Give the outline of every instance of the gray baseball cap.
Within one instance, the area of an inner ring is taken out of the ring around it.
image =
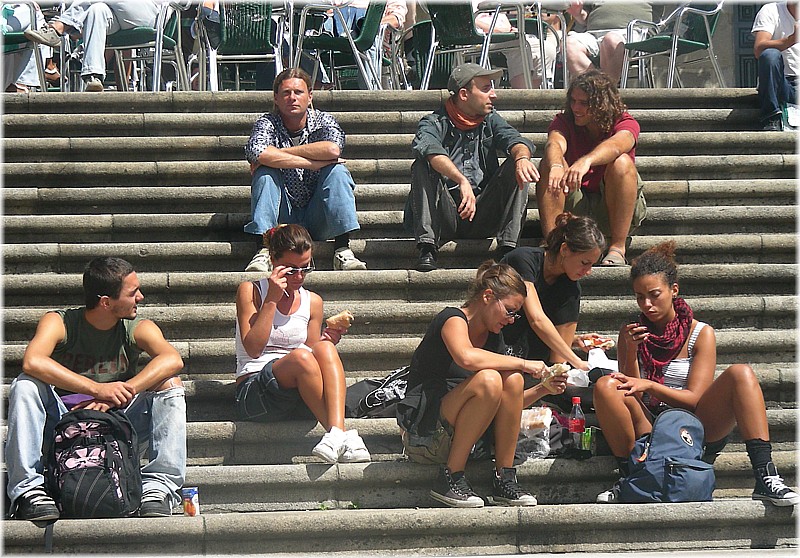
[[[492,79],[499,79],[503,73],[503,69],[498,69],[492,70],[484,68],[477,64],[471,63],[464,63],[454,68],[452,71],[448,81],[448,90],[454,94],[464,87],[475,77],[488,77]]]

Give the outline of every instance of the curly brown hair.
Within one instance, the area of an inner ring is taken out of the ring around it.
[[[614,124],[628,108],[622,101],[616,86],[606,74],[594,68],[590,68],[573,79],[567,91],[564,111],[571,119],[575,119],[571,109],[571,94],[576,88],[581,90],[588,96],[589,110],[595,121],[603,133],[610,133]]]

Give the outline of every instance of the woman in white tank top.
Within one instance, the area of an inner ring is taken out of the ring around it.
[[[704,461],[712,463],[726,443],[728,435],[737,425],[750,459],[756,481],[752,498],[769,502],[778,506],[788,506],[800,503],[800,496],[785,485],[773,463],[764,398],[755,373],[748,364],[731,365],[715,380],[716,342],[713,328],[694,319],[691,307],[679,296],[677,266],[674,259],[675,242],[667,242],[649,250],[634,260],[631,269],[633,288],[641,313],[637,320],[621,327],[618,340],[619,372],[601,378],[594,387],[594,404],[603,433],[614,455],[618,458],[622,475],[627,476],[627,459],[637,438],[651,432],[653,416],[665,408],[676,407],[692,411],[702,423],[705,431]],[[598,495],[597,502],[610,503],[617,500],[619,487],[615,484],[613,488]]]
[[[327,328],[322,332],[323,302],[320,296],[303,288],[306,275],[314,270],[311,237],[305,229],[297,225],[280,225],[264,234],[273,267],[269,277],[256,281],[245,281],[238,286],[236,301],[237,314],[236,329],[237,383],[236,404],[240,419],[264,422],[301,418],[310,411],[327,432],[311,452],[328,463],[370,461],[370,455],[356,430],[344,431],[345,378],[343,366],[335,345],[346,331]]]

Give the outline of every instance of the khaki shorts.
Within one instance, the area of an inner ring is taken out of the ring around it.
[[[422,437],[411,434],[405,431],[402,432],[402,440],[404,448],[404,452],[412,462],[424,464],[446,464],[449,455],[451,442],[453,434],[453,428],[444,417],[440,415],[437,421],[435,429],[429,437]]]
[[[567,196],[565,201],[564,210],[577,215],[585,215],[593,218],[602,232],[608,237],[610,236],[610,223],[607,209],[604,199],[604,192],[605,184],[601,182],[599,192],[589,193],[580,188]],[[647,216],[647,208],[643,190],[644,183],[637,172],[637,198],[634,209],[633,217],[629,231],[630,236],[641,224]]]

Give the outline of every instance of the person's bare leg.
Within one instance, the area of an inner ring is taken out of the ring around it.
[[[561,192],[552,193],[548,189],[548,183],[551,163],[546,155],[542,159],[540,165],[540,179],[536,186],[536,197],[540,223],[542,231],[542,238],[546,238],[549,233],[555,226],[555,218],[564,211],[565,195]]]
[[[594,386],[593,399],[597,417],[604,436],[613,454],[620,458],[628,456],[632,450],[637,438],[652,430],[652,426],[646,417],[638,400],[633,397],[627,397],[616,387],[621,383],[609,376],[602,376]]]
[[[334,344],[329,341],[321,341],[313,346],[313,353],[318,363],[322,374],[323,390],[323,395],[329,426],[344,429],[344,416],[346,385],[344,369],[341,360]]]
[[[305,349],[296,349],[274,363],[272,370],[280,388],[297,388],[302,399],[327,432],[331,427],[323,394],[323,380],[320,368],[313,354]]]
[[[600,43],[600,60],[601,70],[608,75],[612,83],[618,86],[620,79],[622,70],[624,54],[624,38],[620,35],[616,33],[606,33]]]
[[[751,367],[743,364],[737,364],[729,367],[719,376],[705,392],[696,406],[695,413],[704,425],[706,440],[713,442],[722,439],[737,425],[742,440],[758,439],[769,441],[769,431],[763,394],[757,378]]]
[[[503,379],[503,388],[500,405],[494,419],[495,463],[497,470],[513,467],[514,457],[519,433],[522,408],[524,380],[520,373],[512,372],[501,372]]]
[[[629,233],[634,212],[637,196],[638,184],[636,167],[630,157],[626,154],[622,154],[613,162],[607,165],[604,177],[604,202],[608,211],[611,237],[608,250],[615,249],[624,255],[626,251],[626,240]]]
[[[445,395],[441,404],[441,414],[453,428],[454,432],[447,461],[447,466],[451,472],[464,471],[471,449],[493,420],[500,404],[503,388],[503,381],[500,374],[493,370],[481,370],[471,376]]]

